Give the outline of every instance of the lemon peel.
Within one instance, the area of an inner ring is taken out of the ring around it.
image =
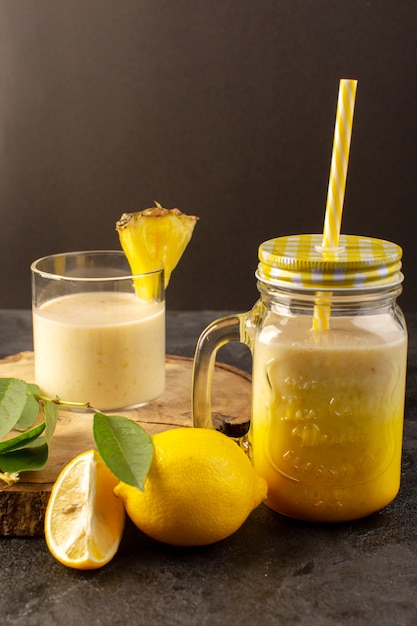
[[[267,488],[266,481],[256,474],[247,456],[234,441],[218,431],[199,428],[180,428],[153,435],[154,453],[143,491],[121,482],[115,488],[115,494],[123,500],[128,515],[136,526],[146,534],[159,541],[178,546],[194,546],[211,544],[230,536],[242,525],[249,515],[265,499]]]

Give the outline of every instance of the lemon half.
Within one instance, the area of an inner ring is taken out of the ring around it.
[[[117,552],[124,529],[125,515],[123,504],[113,493],[118,480],[103,462],[97,451],[89,450],[77,456],[64,467],[53,486],[45,515],[45,539],[51,553],[62,564],[75,569],[95,569],[107,564]]]

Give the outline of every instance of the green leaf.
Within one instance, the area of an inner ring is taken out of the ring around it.
[[[18,421],[26,404],[27,398],[27,385],[23,380],[12,378],[0,378],[0,439],[4,437],[15,425]]]
[[[41,397],[38,385],[28,384],[19,379],[11,378],[0,378],[0,440],[6,435],[10,437],[0,442],[0,467],[3,472],[18,473],[22,471],[43,469],[48,461],[50,443],[57,424],[59,405],[51,399]],[[33,427],[39,415],[40,410],[45,421]],[[10,438],[12,430],[17,430],[21,433]],[[44,437],[40,436],[44,431]]]
[[[39,413],[39,406],[37,397],[40,393],[40,390],[38,386],[33,384],[27,384],[27,396],[25,405],[21,414],[18,420],[14,426],[14,429],[23,431],[29,428],[33,425],[37,418]]]
[[[99,412],[94,414],[93,423],[93,434],[97,449],[103,461],[118,479],[143,491],[145,479],[153,457],[153,444],[152,439],[140,425],[128,418],[120,416],[107,416]]]
[[[56,425],[58,416],[59,408],[55,402],[47,400],[42,402],[40,405],[45,421],[32,429],[26,431],[14,439],[19,439],[23,442],[20,446],[16,445],[12,451],[9,447],[7,452],[1,449],[2,443],[7,444],[10,440],[0,443],[0,452],[6,452],[5,454],[0,454],[0,467],[3,472],[18,473],[23,471],[43,469],[46,465],[49,455],[49,450],[51,441]],[[38,436],[43,432],[45,433],[43,437]]]
[[[42,410],[46,424],[45,435],[46,442],[50,445],[53,434],[55,430],[58,418],[59,410],[58,404],[52,401],[45,401],[42,405]]]
[[[45,429],[46,425],[43,421],[42,423],[23,433],[16,436],[0,442],[0,455],[7,452],[20,449],[26,446],[31,443],[40,436],[40,435]],[[4,469],[1,465],[0,461],[0,466]]]
[[[42,437],[33,442],[30,447],[23,448],[18,450],[0,455],[0,466],[3,472],[16,473],[24,471],[32,471],[44,469],[48,459],[48,446],[44,441],[44,437]]]

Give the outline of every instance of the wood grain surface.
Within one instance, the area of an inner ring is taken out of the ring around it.
[[[37,536],[43,534],[43,519],[51,488],[62,468],[76,455],[91,448],[95,447],[92,432],[93,413],[65,410],[60,410],[57,426],[53,438],[47,466],[43,470],[34,472],[23,472],[18,483],[12,486],[0,485],[0,536]],[[191,398],[192,359],[184,357],[166,356],[166,389],[159,398],[145,406],[117,414],[126,416],[143,426],[150,435],[170,428],[181,427],[192,427]],[[249,375],[228,365],[216,364],[213,380],[212,403],[212,412],[216,425],[248,423],[250,414],[251,383]],[[33,352],[22,352],[0,360],[0,377],[11,377],[20,378],[28,382],[34,382]]]

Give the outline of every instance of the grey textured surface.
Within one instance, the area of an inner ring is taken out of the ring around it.
[[[57,563],[49,553],[43,539],[0,538],[0,557],[2,584],[0,599],[0,623],[5,626],[50,626],[61,623],[67,626],[132,624],[158,626],[227,625],[332,626],[347,625],[410,626],[417,623],[417,532],[416,459],[417,437],[417,315],[408,315],[410,341],[402,483],[400,493],[394,502],[377,514],[352,523],[332,525],[307,524],[287,519],[261,505],[234,536],[213,546],[196,549],[171,548],[150,540],[129,524],[126,529],[119,552],[110,564],[99,571],[86,573],[69,570]],[[168,313],[168,351],[192,357],[198,333],[220,312]],[[0,355],[31,348],[30,312],[26,311],[0,311]],[[242,368],[248,365],[246,352],[241,354],[238,345],[232,345],[223,359]]]

